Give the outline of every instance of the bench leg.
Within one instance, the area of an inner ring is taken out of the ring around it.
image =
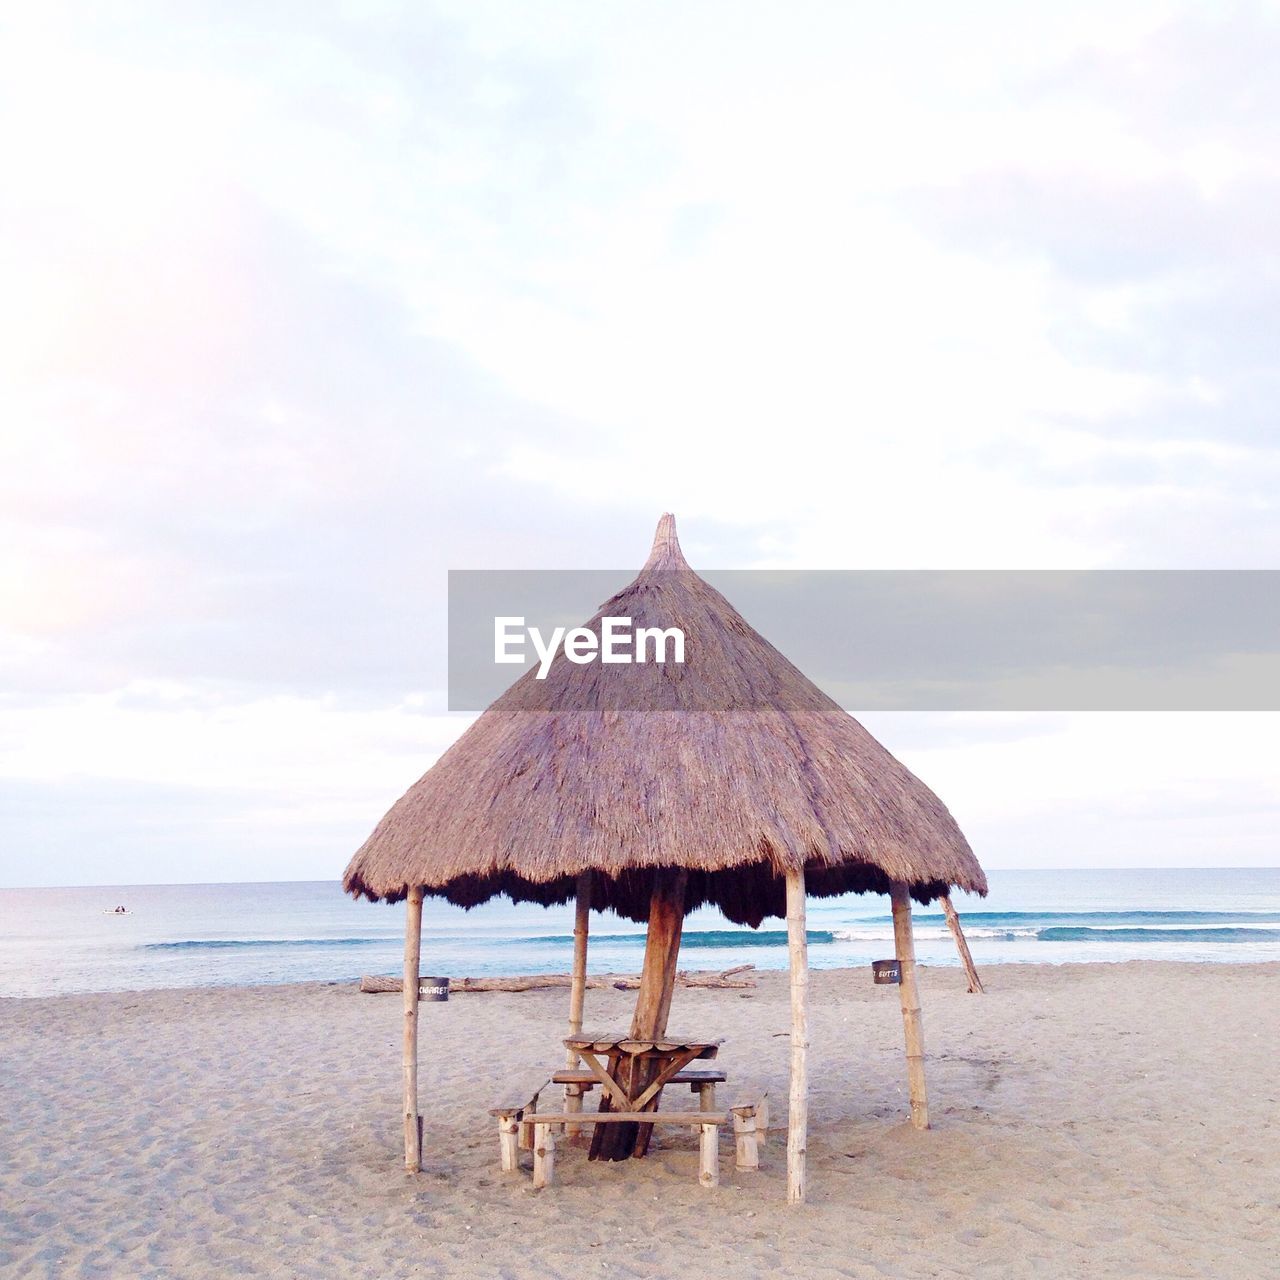
[[[554,1179],[555,1137],[552,1124],[535,1124],[534,1129],[534,1136],[533,1188],[538,1189],[550,1186]]]
[[[711,1123],[701,1124],[699,1164],[699,1181],[702,1186],[710,1188],[719,1185],[718,1125]]]
[[[519,1170],[519,1135],[520,1121],[514,1116],[504,1116],[499,1119],[501,1167],[503,1172],[514,1172]]]
[[[564,1092],[565,1111],[569,1113],[581,1113],[583,1106],[583,1087],[578,1084],[565,1084]],[[570,1122],[565,1126],[564,1131],[570,1140],[576,1138],[582,1132],[582,1125]]]
[[[714,1083],[695,1083],[690,1086],[692,1092],[697,1092],[699,1099],[699,1111],[704,1112],[715,1111],[716,1095],[716,1087]],[[696,1136],[699,1132],[702,1125],[692,1125],[692,1131]]]
[[[735,1165],[738,1170],[759,1171],[758,1119],[756,1114],[741,1114],[735,1111],[734,1115],[735,1153]]]
[[[536,1112],[534,1108],[526,1108],[520,1123],[518,1144],[520,1149],[530,1151],[534,1150],[535,1140],[534,1128]]]

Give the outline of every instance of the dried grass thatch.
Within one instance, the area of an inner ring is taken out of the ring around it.
[[[725,598],[690,570],[679,548],[672,516],[662,517],[650,557],[636,580],[606,603],[587,626],[598,632],[602,616],[630,616],[636,626],[682,627],[687,635],[685,664],[573,665],[560,655],[541,683],[526,671],[388,812],[345,870],[345,890],[377,900],[399,901],[414,883],[462,907],[496,896],[552,904],[572,899],[579,871],[594,870],[593,905],[641,922],[647,918],[655,867],[688,868],[687,910],[712,902],[732,921],[753,925],[784,912],[784,873],[804,864],[808,893],[821,897],[851,891],[887,892],[891,879],[907,882],[918,901],[929,902],[954,886],[986,894],[986,879],[961,831],[942,802],[852,718],[747,624]]]

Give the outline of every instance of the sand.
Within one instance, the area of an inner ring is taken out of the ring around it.
[[[562,1147],[554,1188],[534,1193],[527,1173],[501,1175],[490,1106],[512,1099],[537,1068],[559,1064],[565,992],[463,995],[423,1008],[422,1093],[427,1120],[426,1170],[414,1180],[400,1170],[399,999],[332,985],[157,992],[0,1001],[0,1273],[7,1277],[612,1277],[1067,1277],[1274,1277],[1280,1273],[1280,967],[1143,964],[986,968],[987,996],[967,996],[957,970],[925,969],[922,984],[933,1129],[908,1127],[897,991],[872,986],[865,971],[813,974],[809,1204],[785,1206],[784,1135],[772,1136],[759,1174],[735,1174],[727,1135],[718,1190],[697,1186],[695,1137],[663,1129],[648,1160],[604,1165]],[[671,1029],[723,1035],[732,1096],[769,1089],[778,1122],[785,1122],[788,1011],[785,974],[766,974],[755,991],[677,991]],[[625,1026],[633,994],[588,992],[588,1026]]]

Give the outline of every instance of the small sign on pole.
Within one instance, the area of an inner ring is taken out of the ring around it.
[[[423,1001],[448,1001],[450,979],[446,977],[421,977],[419,988],[419,998]]]
[[[873,980],[875,985],[898,984],[902,981],[899,962],[896,958],[891,960],[872,960]]]

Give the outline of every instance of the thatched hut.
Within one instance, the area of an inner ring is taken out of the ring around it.
[[[856,892],[889,893],[895,921],[914,1123],[928,1125],[909,903],[945,899],[952,886],[986,894],[985,877],[960,829],[940,799],[747,623],[726,599],[690,569],[681,552],[671,515],[662,516],[648,562],[634,581],[603,605],[586,627],[598,634],[605,617],[628,617],[636,627],[681,628],[686,639],[684,664],[576,665],[559,656],[542,682],[529,670],[500,696],[385,816],[345,870],[345,890],[373,900],[408,900],[406,951],[406,1161],[417,1169],[416,1008],[421,902],[430,893],[467,908],[502,893],[517,902],[564,903],[577,896],[583,943],[587,903],[650,925],[633,1032],[664,1033],[683,916],[700,905],[715,904],[730,921],[757,927],[766,917],[786,916],[790,940],[793,1017],[792,1078],[788,1138],[789,1196],[801,1200],[807,1111],[805,898]],[[580,1027],[585,946],[576,947],[571,1015]]]

